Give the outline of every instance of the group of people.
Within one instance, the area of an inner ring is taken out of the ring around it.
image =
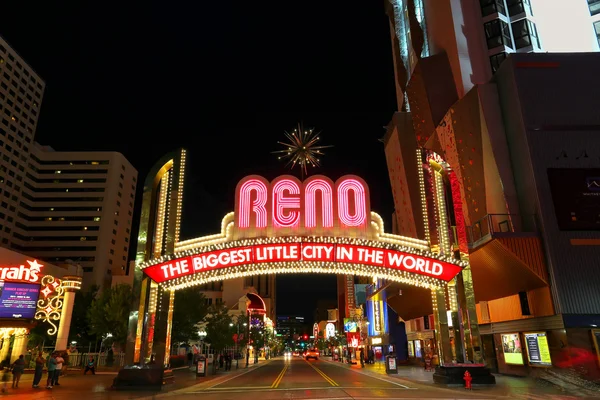
[[[218,358],[219,368],[224,368],[225,372],[231,370],[233,356],[230,353],[226,352],[225,354],[221,353]]]
[[[64,359],[59,352],[54,352],[45,360],[41,351],[35,361],[35,366],[34,377],[32,387],[37,389],[42,378],[44,365],[47,367],[47,373],[46,388],[51,389],[55,386],[60,386],[59,379],[63,369]]]
[[[42,378],[44,365],[47,367],[48,374],[46,382],[46,388],[51,390],[53,386],[60,386],[59,377],[62,371],[63,365],[65,361],[59,352],[52,353],[47,360],[45,359],[41,351],[35,361],[35,368],[34,377],[32,385],[33,388],[38,388]],[[2,392],[6,392],[9,380],[9,373],[12,372],[12,388],[18,388],[21,377],[25,369],[25,362],[24,355],[20,355],[18,359],[11,365],[9,359],[7,359],[2,362],[3,372],[2,379],[3,385]]]

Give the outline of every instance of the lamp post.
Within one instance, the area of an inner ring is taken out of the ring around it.
[[[240,326],[239,321],[236,317],[237,336],[236,337],[235,344],[234,357],[236,361],[236,371],[239,367],[239,359],[237,356],[238,347],[240,331]],[[230,323],[230,327],[233,327],[234,323]],[[243,323],[244,328],[247,324],[248,323]]]

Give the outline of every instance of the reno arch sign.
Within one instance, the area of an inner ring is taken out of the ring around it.
[[[286,233],[300,235],[312,235],[333,234],[343,231],[346,236],[360,236],[368,228],[370,221],[370,207],[368,186],[361,178],[351,175],[342,176],[335,183],[329,178],[319,175],[313,176],[302,182],[292,176],[281,176],[270,182],[260,176],[253,175],[245,178],[239,182],[236,188],[235,213],[235,227],[238,238],[282,235]]]
[[[303,182],[292,176],[281,176],[269,182],[261,176],[251,175],[242,179],[236,187],[234,212],[226,215],[222,222],[221,233],[175,243],[175,253],[141,264],[144,274],[156,282],[172,289],[213,281],[260,274],[283,273],[318,272],[348,275],[376,276],[423,286],[438,286],[453,279],[467,263],[461,261],[442,257],[432,252],[429,243],[424,240],[385,233],[382,219],[370,210],[369,189],[363,179],[353,175],[346,175],[335,181],[320,175],[311,176]]]

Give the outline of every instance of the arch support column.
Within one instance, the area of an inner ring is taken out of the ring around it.
[[[68,340],[71,322],[74,303],[76,293],[81,287],[82,278],[77,276],[67,276],[61,279],[61,284],[65,291],[57,336],[55,350],[66,350],[68,346]]]

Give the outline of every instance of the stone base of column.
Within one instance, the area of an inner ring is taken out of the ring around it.
[[[129,368],[125,367],[119,371],[117,376],[113,381],[112,388],[116,390],[149,390],[160,391],[164,386],[174,382],[174,377],[172,369],[165,369],[160,365],[148,365],[143,368],[136,366]]]
[[[436,367],[433,377],[434,383],[446,386],[465,386],[464,374],[468,370],[472,378],[472,385],[495,385],[496,383],[495,376],[491,373],[490,369],[482,365],[480,366],[476,365],[470,366],[466,364],[458,364],[460,365],[442,366]]]

